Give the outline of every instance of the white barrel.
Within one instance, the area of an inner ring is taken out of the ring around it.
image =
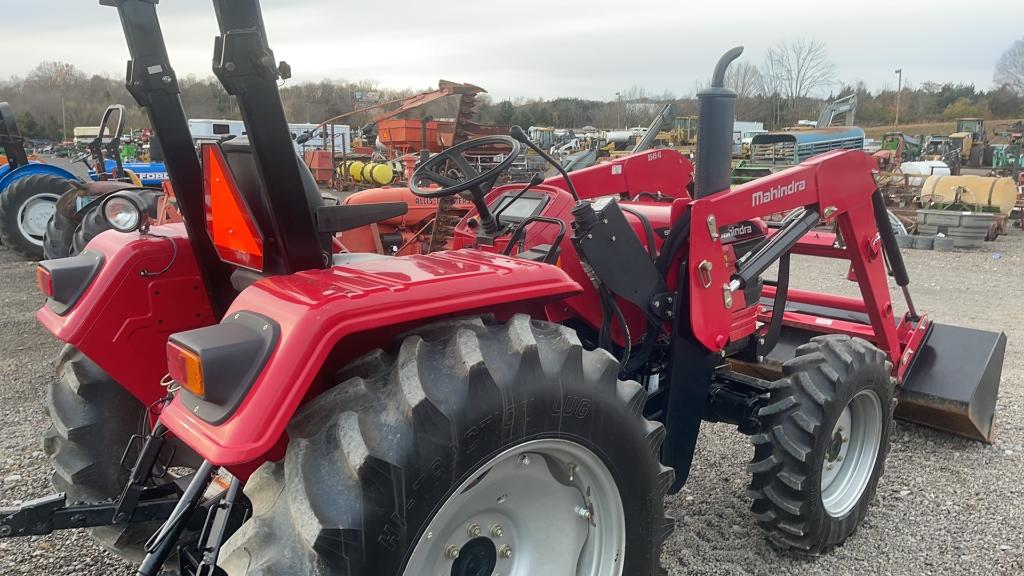
[[[609,131],[605,133],[606,141],[614,143],[623,143],[627,142],[634,137],[633,131],[625,130],[621,130],[617,131]]]
[[[920,178],[916,177],[908,178],[908,184],[912,186],[923,186],[926,179],[931,175],[946,176],[951,174],[950,168],[943,161],[930,160],[932,161],[923,161],[905,162],[900,165],[900,169],[903,174],[916,176],[920,174]]]

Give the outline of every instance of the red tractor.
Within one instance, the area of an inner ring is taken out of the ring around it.
[[[860,151],[835,151],[730,190],[731,131],[736,94],[722,86],[727,66],[742,49],[725,54],[700,100],[699,168],[693,198],[686,193],[693,165],[671,150],[650,151],[529,185],[493,186],[512,160],[480,173],[462,155],[470,146],[499,145],[547,156],[520,131],[454,146],[418,166],[411,189],[424,199],[467,195],[474,206],[455,228],[455,249],[422,255],[332,254],[332,234],[395,216],[405,204],[324,206],[308,172],[294,157],[277,85],[281,69],[268,45],[258,0],[214,0],[220,31],[214,50],[214,72],[239,105],[250,138],[192,147],[152,0],[102,0],[118,8],[132,56],[126,83],[159,132],[184,223],[153,227],[128,201],[103,207],[125,233],[103,232],[78,256],[39,263],[37,280],[48,299],[37,319],[67,345],[46,403],[53,424],[44,439],[61,493],[0,511],[0,537],[42,534],[67,527],[92,527],[108,545],[139,560],[141,576],[175,568],[186,574],[449,575],[660,575],[659,552],[674,523],[664,515],[664,497],[687,481],[701,420],[731,423],[754,441],[750,488],[754,517],[772,541],[795,551],[818,555],[845,541],[865,516],[887,457],[894,406],[906,418],[989,440],[1006,336],[940,324],[914,309],[907,290],[909,280],[872,174],[873,160]],[[839,297],[788,288],[790,254],[847,259],[863,297]],[[907,297],[907,313],[896,313],[889,293],[887,267]],[[760,216],[788,211],[780,225],[767,226]],[[812,230],[822,222],[838,226],[839,235]]]

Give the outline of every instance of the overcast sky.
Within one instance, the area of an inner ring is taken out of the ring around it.
[[[606,0],[423,1],[263,0],[263,8],[271,45],[277,57],[291,63],[295,82],[327,78],[372,79],[390,87],[433,87],[439,78],[479,84],[496,98],[576,96],[611,100],[618,91],[639,85],[651,93],[691,94],[696,83],[709,77],[718,55],[735,44],[747,47],[743,59],[759,65],[767,47],[779,40],[803,35],[826,41],[839,79],[849,82],[864,80],[871,89],[896,86],[895,68],[903,67],[905,80],[917,85],[927,80],[973,83],[982,90],[991,87],[995,60],[1022,32],[1023,0],[860,0],[856,2],[793,0],[760,1]],[[41,60],[67,61],[88,72],[122,76],[127,52],[115,9],[98,5],[98,0],[22,0],[4,14],[5,57],[0,60],[0,77],[25,74]],[[158,6],[172,62],[179,75],[208,75],[216,24],[210,0],[162,0]]]

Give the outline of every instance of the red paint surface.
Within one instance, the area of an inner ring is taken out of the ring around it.
[[[266,367],[235,415],[216,427],[201,420],[176,400],[164,409],[162,423],[205,458],[218,465],[239,464],[259,459],[277,444],[294,412],[314,384],[314,380],[330,354],[349,336],[378,328],[475,310],[483,311],[512,302],[523,302],[526,307],[532,300],[565,298],[579,292],[579,286],[557,267],[473,251],[457,251],[362,262],[358,269],[337,267],[268,278],[256,282],[238,295],[227,315],[243,310],[257,311],[277,322],[281,329],[280,340]]]
[[[109,231],[99,235],[88,244],[87,250],[104,254],[104,263],[99,273],[73,308],[64,316],[58,315],[45,305],[36,314],[38,321],[57,338],[78,348],[144,404],[149,405],[166,394],[159,381],[167,372],[165,347],[169,334],[212,324],[215,320],[190,245],[185,236],[184,225],[179,223],[152,228],[153,237]],[[145,276],[142,272],[155,273],[162,270],[167,270],[155,275]]]

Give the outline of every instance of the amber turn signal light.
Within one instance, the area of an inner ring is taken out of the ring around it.
[[[52,278],[50,271],[43,267],[37,265],[36,270],[36,274],[37,284],[40,290],[46,297],[50,298],[54,297]]]
[[[201,398],[205,397],[205,387],[203,370],[200,356],[195,352],[170,340],[167,346],[167,353],[169,373],[172,379],[184,389]]]

